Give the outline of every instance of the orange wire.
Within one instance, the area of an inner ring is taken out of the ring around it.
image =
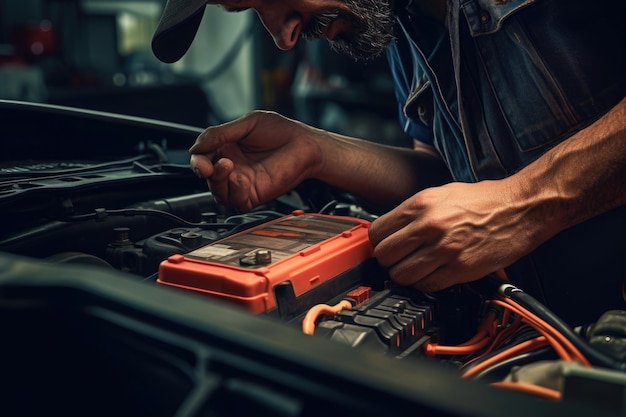
[[[527,393],[541,396],[545,398],[557,401],[561,400],[562,396],[561,392],[557,390],[535,385],[525,383],[509,382],[504,381],[500,382],[496,382],[489,384],[495,387],[502,388],[511,389]]]
[[[543,336],[538,336],[538,337],[525,341],[504,350],[500,352],[471,368],[461,375],[463,378],[467,378],[471,377],[494,364],[506,358],[527,352],[548,345],[548,340]]]
[[[560,332],[557,330],[550,324],[517,302],[512,299],[507,297],[503,297],[507,304],[514,306],[522,311],[525,316],[530,316],[536,319],[541,326],[548,331],[564,345],[574,356],[577,359],[585,366],[589,367],[592,365],[588,360],[572,342]]]
[[[515,333],[524,327],[529,325],[527,323],[523,323],[521,317],[517,316],[511,324],[507,327],[502,329],[494,338],[491,345],[487,348],[485,353],[488,353],[492,351]],[[505,311],[510,312],[507,308]]]
[[[511,313],[510,309],[504,309],[502,313],[502,323],[503,325],[507,323],[508,323],[509,319],[510,319]]]
[[[489,300],[494,304],[509,310],[519,316],[526,322],[530,324],[543,335],[538,338],[532,340],[542,340],[542,346],[549,345],[565,360],[571,361],[575,358],[584,364],[590,366],[588,361],[572,343],[552,326],[536,315],[513,300],[507,298],[502,299]],[[532,345],[524,342],[519,349],[509,348],[469,370],[462,376],[466,378],[474,375],[484,369],[494,364],[510,355],[522,353],[525,349],[524,345],[529,348]]]
[[[456,355],[476,353],[485,347],[489,342],[487,349],[473,359],[474,360],[490,352],[503,341],[522,327],[521,318],[518,316],[512,324],[507,327],[498,328],[498,321],[495,316],[495,312],[491,310],[481,324],[475,336],[462,344],[455,346],[448,346],[438,345],[431,343],[425,345],[425,351],[427,355],[432,356],[439,354],[444,355]],[[513,311],[507,305],[502,306],[502,316],[501,320],[502,326],[508,322]]]
[[[462,355],[474,353],[488,345],[490,338],[486,336],[479,341],[472,344],[466,344],[455,346],[438,345],[434,343],[430,343],[426,344],[424,348],[427,356],[444,355]]]
[[[489,347],[478,356],[475,359],[489,352],[503,340],[520,328],[520,320],[519,316],[513,324],[506,328],[502,328],[498,333],[498,323],[495,312],[492,309],[486,316],[476,334],[469,340],[459,345],[451,346],[438,345],[434,343],[427,343],[424,347],[424,351],[427,356],[444,355],[459,355],[476,353],[487,346]],[[512,310],[504,306],[502,313],[502,324],[508,322]]]
[[[491,344],[482,352],[478,355],[473,358],[469,361],[465,363],[465,367],[466,366],[492,352],[513,334],[521,329],[528,324],[515,321],[508,327],[504,329],[493,338]]]
[[[302,329],[303,333],[310,335],[314,335],[315,325],[316,321],[320,316],[325,314],[329,315],[333,315],[344,309],[352,309],[352,303],[347,300],[343,300],[336,304],[337,305],[332,306],[325,304],[320,304],[316,305],[309,309],[304,318],[302,322]]]
[[[581,362],[584,366],[590,367],[591,365],[587,358],[573,345],[573,343],[551,325],[515,301],[507,297],[502,297],[501,301],[507,304],[515,311],[516,311],[541,331],[542,329],[546,331],[554,338],[558,340],[573,356],[577,360]],[[499,300],[494,300],[492,301],[496,302]]]
[[[567,350],[555,337],[554,332],[551,332],[545,328],[542,324],[548,325],[547,324],[534,315],[524,316],[523,315],[523,311],[519,310],[516,306],[512,306],[500,300],[491,300],[498,305],[508,306],[510,308],[515,312],[523,316],[523,320],[527,321],[529,323],[545,337],[553,348],[562,359],[568,361],[572,361],[573,359],[570,351]]]
[[[496,316],[494,311],[490,311],[485,316],[475,335],[473,337],[461,344],[453,346],[445,345],[437,345],[439,344],[427,342],[424,346],[424,352],[427,356],[444,355],[462,355],[474,353],[488,345],[490,340],[494,336],[497,324]]]
[[[486,355],[492,352],[505,341],[511,336],[515,333],[528,325],[529,324],[521,322],[521,317],[518,316],[512,324],[508,327],[504,329],[498,334],[493,339],[491,344],[485,350],[468,361],[464,365],[465,367],[474,362],[480,359]]]

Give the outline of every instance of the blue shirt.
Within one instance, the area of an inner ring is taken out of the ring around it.
[[[483,179],[497,179],[509,175],[534,160],[552,146],[599,118],[626,95],[626,38],[623,27],[624,0],[595,2],[567,0],[454,0],[448,18],[449,31],[440,23],[426,18],[410,3],[405,7],[396,4],[399,27],[396,40],[387,51],[394,79],[402,126],[410,136],[436,146],[456,180],[470,182]]]
[[[436,147],[456,181],[468,182],[507,177],[530,163],[556,144],[595,121],[626,96],[626,7],[623,0],[600,1],[574,0],[451,0],[446,25],[424,16],[410,1],[394,5],[398,23],[397,38],[388,50],[388,57],[395,84],[401,124],[408,135]],[[510,278],[567,320],[574,323],[592,319],[609,308],[626,308],[622,295],[622,282],[626,277],[626,207],[622,207],[561,233],[506,270]]]

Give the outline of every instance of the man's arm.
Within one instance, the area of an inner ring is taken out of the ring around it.
[[[393,207],[424,187],[438,185],[450,181],[450,175],[442,160],[429,152],[404,148],[396,148],[328,132],[282,116],[274,112],[254,111],[234,121],[205,129],[190,149],[191,157],[190,165],[197,175],[207,179],[215,198],[221,203],[247,210],[272,199],[292,189],[305,179],[316,178],[364,198],[383,210]]]
[[[378,260],[389,269],[391,275],[397,282],[429,291],[442,289],[457,283],[473,281],[509,265],[530,252],[560,231],[626,203],[626,98],[597,121],[556,146],[530,165],[508,178],[471,184],[453,183],[419,192],[396,208],[375,221],[370,228],[370,235]]]
[[[441,185],[452,181],[451,174],[441,158],[435,151],[424,147],[404,148],[389,146],[336,134],[328,133],[328,140],[320,141],[323,156],[319,168],[314,176],[319,179],[363,198],[376,207],[384,211],[394,208],[408,197],[425,188]]]
[[[536,236],[532,239],[540,243],[559,232],[602,213],[626,203],[626,97],[604,116],[594,123],[553,148],[536,161],[506,181],[517,194],[514,198],[525,206],[529,214],[529,223],[534,222]]]

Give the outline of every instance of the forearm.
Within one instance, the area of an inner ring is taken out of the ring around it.
[[[563,230],[626,203],[626,98],[608,113],[592,125],[580,131],[548,152],[536,161],[516,174],[504,180],[506,184],[514,192],[513,199],[524,214],[533,240],[539,244]]]
[[[440,158],[434,156],[430,153],[411,149],[388,146],[372,142],[330,133],[320,142],[323,158],[315,177],[367,200],[381,209],[390,209],[415,193],[425,188],[445,183],[452,180],[448,170]]]

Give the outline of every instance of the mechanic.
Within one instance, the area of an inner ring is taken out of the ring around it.
[[[292,49],[300,37],[307,39],[327,38],[333,48],[360,60],[388,54],[404,130],[415,139],[415,149],[397,148],[321,130],[271,112],[255,111],[233,121],[206,129],[191,148],[191,168],[207,181],[218,202],[247,211],[294,188],[305,179],[316,178],[378,205],[381,215],[370,227],[370,237],[379,263],[388,268],[393,281],[427,291],[436,291],[505,270],[508,278],[572,325],[595,321],[605,310],[624,309],[623,282],[626,277],[626,76],[625,0],[594,2],[575,0],[245,0],[218,0],[214,2],[229,11],[254,9],[280,50]],[[168,0],[152,44],[155,55],[164,62],[174,62],[184,55],[195,35],[207,2],[203,0]]]

